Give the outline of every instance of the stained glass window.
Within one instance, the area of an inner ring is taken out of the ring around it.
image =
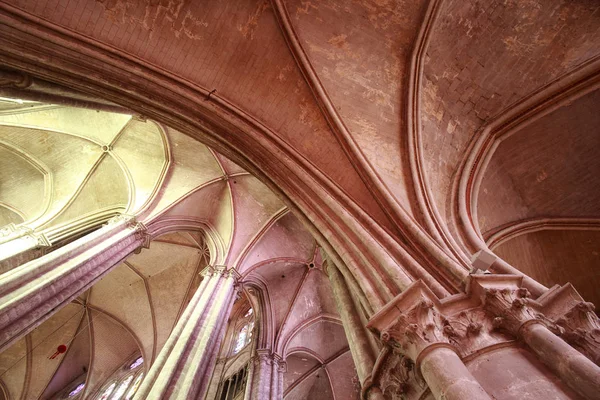
[[[139,375],[138,376],[125,397],[125,400],[131,400],[135,394],[140,385],[142,381],[144,373],[143,375],[143,373]]]
[[[119,400],[129,386],[133,378],[133,375],[131,375],[122,382],[111,398],[111,400]]]
[[[139,357],[130,365],[129,369],[134,369],[141,365],[143,362],[143,357]]]
[[[114,389],[116,385],[116,383],[113,383],[108,387],[106,389],[99,398],[99,400],[104,400],[108,399],[108,398]]]
[[[249,317],[251,314],[252,316],[253,310],[251,307],[246,313],[244,316],[244,318],[247,317]]]
[[[73,397],[77,395],[84,389],[85,385],[85,383],[80,383],[77,387],[70,392],[69,393],[68,397]]]
[[[248,331],[247,338],[248,338],[247,342],[251,342],[250,341],[252,337],[254,325],[254,321],[253,321],[249,323],[248,327]]]
[[[237,341],[235,346],[234,349],[233,353],[236,354],[243,348],[246,343],[246,339],[248,332],[248,325],[245,325],[240,331],[238,335]]]

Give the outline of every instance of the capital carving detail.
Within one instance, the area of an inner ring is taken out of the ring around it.
[[[494,321],[499,314],[490,311],[479,297],[484,297],[481,290],[475,296],[468,294],[440,300],[422,281],[417,281],[409,288],[371,318],[368,327],[380,334],[381,340],[417,363],[422,352],[441,346],[450,347],[463,358],[484,348],[500,343],[510,341],[514,339],[495,329]],[[500,306],[507,302],[503,294],[492,290],[490,296],[496,295],[500,296],[499,300],[491,300],[490,307],[504,309]]]
[[[218,266],[207,265],[200,273],[200,275],[206,278],[207,278],[214,276],[224,276],[227,270],[227,266],[217,265]]]
[[[525,323],[535,321],[550,326],[551,322],[540,312],[535,309],[528,290],[524,288],[517,288],[507,287],[505,288],[486,288],[485,293],[485,309],[495,316],[493,323],[495,328],[500,328],[505,329],[518,337],[520,329]]]
[[[558,328],[555,333],[560,336],[567,342],[589,357],[593,361],[598,365],[600,362],[600,320],[595,313],[595,307],[593,303],[583,301],[578,303],[562,317],[556,320],[556,324]]]
[[[437,343],[450,343],[445,331],[446,326],[444,317],[434,308],[434,304],[430,301],[426,300],[422,300],[404,314],[400,315],[395,323],[383,331],[380,336],[384,343],[399,345],[404,352],[409,354],[414,359],[423,350],[430,345]]]
[[[418,377],[415,371],[415,366],[413,361],[407,357],[393,352],[387,359],[383,368],[383,372],[379,380],[379,386],[384,395],[388,398],[399,399],[409,397],[413,392],[418,393],[422,392],[424,384]]]
[[[32,234],[33,230],[26,226],[16,226],[13,222],[0,229],[0,243],[3,243],[21,237]]]

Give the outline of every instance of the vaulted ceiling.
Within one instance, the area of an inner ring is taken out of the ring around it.
[[[120,366],[137,354],[143,355],[147,369],[156,357],[181,313],[200,282],[199,271],[208,264],[209,254],[201,234],[197,232],[177,232],[163,236],[152,242],[150,249],[130,257],[112,271],[75,301],[65,307],[8,350],[0,355],[1,382],[8,393],[8,399],[49,399],[79,378],[84,380],[86,384],[82,397],[86,398],[97,392]],[[54,358],[49,359],[61,344],[67,345],[67,351]]]
[[[131,213],[146,224],[173,223],[193,229],[164,234],[152,241],[149,248],[130,256],[74,302],[60,311],[1,356],[2,382],[9,398],[50,398],[77,379],[86,379],[84,397],[96,393],[122,364],[136,354],[143,355],[147,369],[156,357],[180,314],[199,284],[201,269],[209,264],[223,264],[237,269],[248,284],[259,285],[267,300],[271,341],[268,346],[283,356],[302,353],[333,373],[337,369],[354,376],[346,339],[333,299],[327,276],[322,272],[320,253],[313,237],[281,201],[263,184],[234,163],[178,131],[126,115],[68,107],[26,103],[17,108],[13,102],[0,118],[0,139],[9,154],[17,154],[24,163],[10,162],[1,180],[11,191],[2,191],[2,203],[19,210],[22,219],[13,221],[41,232],[64,227],[67,231],[84,217],[105,211]],[[294,376],[290,393],[302,390],[312,378],[312,371],[303,371],[301,377]],[[51,360],[50,356],[61,343],[68,346],[67,352]],[[351,390],[340,396],[355,395],[356,386],[343,386],[336,391]],[[26,172],[41,164],[44,169],[37,175]]]
[[[73,220],[101,213],[134,213],[144,209],[162,182],[169,162],[169,150],[163,130],[155,123],[137,120],[128,115],[81,109],[45,105],[31,106],[26,103],[19,108],[13,107],[0,113],[0,185],[0,224],[4,225],[8,223],[24,224],[33,229],[56,228]]]
[[[598,196],[598,91],[600,43],[600,7],[596,2],[490,1],[349,1],[295,0],[204,2],[166,1],[18,0],[0,4],[1,29],[8,45],[0,49],[0,62],[98,93],[185,129],[185,133],[141,118],[47,105],[0,100],[0,224],[27,222],[42,229],[56,229],[78,217],[109,210],[135,213],[145,224],[160,220],[185,222],[205,230],[212,263],[235,266],[248,280],[267,286],[273,307],[273,344],[284,350],[310,326],[326,326],[321,332],[339,331],[316,253],[315,241],[281,199],[264,184],[231,161],[192,138],[197,137],[267,178],[331,241],[339,237],[351,247],[355,265],[396,266],[400,258],[390,255],[394,240],[387,241],[383,253],[370,252],[386,234],[407,248],[415,244],[403,237],[415,221],[452,258],[466,265],[474,246],[465,239],[465,226],[512,264],[548,285],[574,280],[582,292],[593,293],[589,270],[597,264]],[[309,396],[315,391],[334,396],[318,370],[348,356],[297,347],[290,355],[303,383],[286,376],[289,398]],[[245,128],[211,132],[212,119],[242,120]],[[353,230],[376,225],[381,236],[365,246]],[[393,287],[369,299],[377,307],[398,290]],[[479,181],[468,167],[472,158],[481,163]],[[497,126],[513,129],[505,136],[490,134]],[[343,204],[336,216],[328,214],[332,202]],[[494,150],[478,154],[481,142]],[[342,225],[352,214],[360,223]],[[207,128],[196,136],[190,126]],[[81,120],[89,121],[93,128],[82,129]],[[574,259],[583,269],[567,266]],[[320,301],[301,303],[307,296]],[[360,281],[366,287],[370,271]]]

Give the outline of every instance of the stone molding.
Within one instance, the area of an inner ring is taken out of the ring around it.
[[[439,300],[422,281],[417,281],[372,317],[367,327],[380,335],[381,340],[418,364],[422,354],[432,348],[443,346],[452,348],[462,359],[491,346],[520,338],[520,332],[524,326],[534,323],[542,324],[597,363],[600,352],[600,323],[591,303],[585,303],[570,284],[560,287],[556,286],[537,299],[531,298],[529,291],[522,287],[524,277],[515,275],[471,275],[466,293]]]
[[[440,301],[422,281],[416,281],[410,288],[396,298],[373,317],[367,327],[372,330],[379,333],[381,340],[418,364],[421,356],[433,348],[441,346],[450,348],[463,358],[488,347],[499,343],[508,342],[511,338],[495,330],[493,323],[493,315],[481,306],[480,302],[468,295],[457,295]]]
[[[367,399],[371,398],[371,392],[380,392],[385,398],[400,399],[420,399],[427,390],[427,384],[417,372],[414,361],[407,356],[393,350],[392,346],[384,346],[379,355],[374,366],[372,375],[362,384],[361,399]]]
[[[33,229],[26,226],[18,226],[13,223],[10,223],[0,229],[0,244],[6,243],[17,239],[24,238],[28,236],[33,239],[37,247],[47,247],[51,246],[51,243],[47,236],[43,233],[36,233]]]
[[[240,284],[242,277],[234,268],[229,268],[224,265],[207,265],[199,274],[204,277],[219,276],[226,278],[232,278],[234,281],[234,285],[238,288]]]
[[[22,89],[27,88],[32,85],[32,80],[30,76],[22,72],[2,70],[0,70],[0,88],[10,87],[15,88]]]

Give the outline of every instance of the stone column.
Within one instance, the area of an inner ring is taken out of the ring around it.
[[[40,254],[42,248],[49,248],[51,243],[47,236],[43,233],[36,233],[30,228],[23,226],[18,227],[13,224],[9,224],[0,230],[0,273],[6,272],[17,266],[33,259],[36,255],[36,248]]]
[[[149,240],[145,227],[130,216],[119,216],[110,220],[108,224],[93,232],[48,254],[13,269],[0,275],[0,352],[5,349],[51,316],[54,312],[70,302],[87,289],[140,246],[148,246]]]
[[[421,281],[417,281],[406,291],[397,297],[389,304],[373,316],[367,327],[380,333],[381,339],[409,359],[410,363],[414,363],[436,399],[453,400],[492,400],[476,379],[468,370],[457,353],[458,349],[451,345],[446,327],[445,318],[440,311],[441,305],[434,302],[437,298]],[[396,377],[401,381],[399,394],[407,390],[403,386],[408,384],[409,375]]]
[[[369,380],[375,363],[375,358],[369,341],[368,334],[361,321],[352,298],[350,291],[342,275],[335,265],[331,262],[327,260],[326,269],[332,288],[338,312],[339,312],[357,373],[363,392],[367,393],[368,399],[373,400],[383,399],[381,391],[376,388],[366,387],[371,385]]]
[[[352,300],[350,292],[340,272],[333,263],[328,262],[326,271],[329,277],[338,311],[342,320],[347,339],[361,385],[363,385],[366,380],[370,375],[374,365],[375,359],[367,336],[368,334],[360,320],[360,318]]]
[[[251,357],[248,363],[248,368],[247,372],[246,385],[244,395],[244,400],[249,400],[252,398],[253,380],[255,368],[255,357],[252,355],[255,354],[258,339],[256,333],[257,328],[255,324],[254,330],[253,339],[251,343],[251,349],[250,353]]]
[[[204,278],[195,294],[176,325],[137,393],[134,399],[202,399],[208,387],[209,378],[212,374],[221,339],[224,333],[223,329],[235,297],[235,285],[239,276],[235,270],[209,266],[202,273]]]
[[[270,399],[272,370],[272,357],[270,349],[259,349],[255,351],[257,353],[254,359],[254,371],[252,377],[251,399],[254,400]]]
[[[528,290],[521,287],[521,281],[515,281],[499,287],[492,281],[476,278],[475,284],[485,308],[495,316],[494,323],[496,327],[504,329],[527,344],[544,364],[548,367],[572,389],[586,398],[596,398],[600,392],[600,368],[591,360],[578,351],[548,329],[548,327],[560,330],[544,313],[544,305],[531,299]],[[560,306],[553,303],[552,308]]]
[[[285,361],[278,355],[272,352],[268,349],[258,349],[256,357],[254,359],[254,364],[251,384],[251,393],[249,398],[253,400],[281,400],[283,397],[283,376],[287,366]]]
[[[277,354],[272,354],[272,363],[271,386],[271,400],[283,400],[283,375],[287,368],[286,362]]]

